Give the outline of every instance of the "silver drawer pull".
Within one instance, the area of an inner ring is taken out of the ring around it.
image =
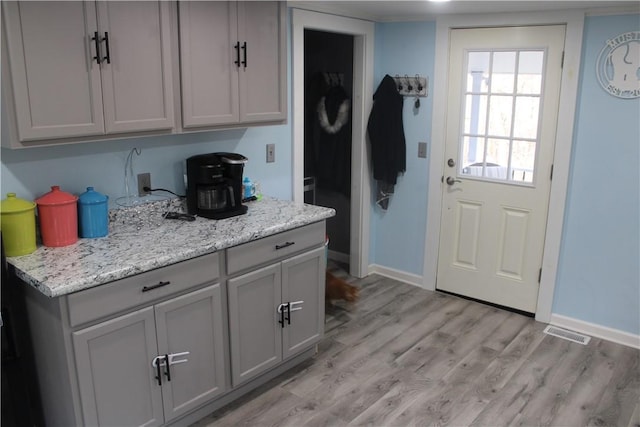
[[[275,249],[278,250],[291,246],[295,244],[295,242],[289,241],[287,242],[283,243],[285,244],[277,245],[276,244]]]
[[[162,282],[164,281],[162,281],[158,283],[158,284],[150,286],[145,286],[142,288],[142,292],[146,292],[162,287],[169,285],[172,282],[168,281]]]

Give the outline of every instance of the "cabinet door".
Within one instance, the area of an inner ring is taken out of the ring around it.
[[[94,43],[90,40],[97,28],[94,2],[15,2],[2,2],[3,14],[8,50],[8,65],[3,55],[2,67],[10,67],[19,139],[23,141],[100,134],[104,133],[104,129],[100,73],[100,66],[92,58],[96,55]]]
[[[278,263],[229,280],[228,282],[229,320],[231,352],[232,380],[234,387],[252,378],[278,364],[282,359],[281,324],[277,323],[281,316],[276,312],[281,300],[281,267]]]
[[[73,333],[73,340],[84,425],[125,426],[154,426],[163,424],[163,413],[160,387],[155,378],[155,370],[150,363],[157,354],[155,325],[153,308],[149,307],[99,324]]]
[[[108,33],[108,41],[110,61],[102,63],[102,83],[103,87],[105,124],[107,133],[168,129],[172,128],[174,124],[170,39],[169,2],[161,1],[120,2],[114,1],[98,1],[97,5],[98,11],[98,24],[101,37]],[[107,54],[107,42],[102,42],[103,56]]]
[[[290,322],[283,330],[283,358],[288,358],[308,348],[320,340],[324,331],[324,317],[325,275],[326,261],[324,247],[293,257],[282,262],[282,301],[290,303]]]
[[[240,67],[240,120],[244,122],[253,122],[282,120],[286,118],[287,73],[286,66],[286,8],[283,2],[254,1],[256,2],[237,2],[238,10],[238,36],[242,45],[246,41],[246,49],[241,49],[242,60],[246,58],[246,63]]]
[[[234,123],[239,121],[238,92],[238,65],[234,63],[240,53],[237,35],[237,11],[235,2],[186,1],[179,3],[180,35],[180,56],[183,126],[188,127]]]
[[[162,389],[162,395],[164,406],[165,421],[167,422],[210,400],[226,390],[225,356],[227,352],[223,334],[223,305],[220,285],[216,284],[157,305],[155,309],[159,355],[175,355],[175,363],[169,366],[170,379],[164,374]],[[189,352],[189,354],[178,356],[183,352]]]

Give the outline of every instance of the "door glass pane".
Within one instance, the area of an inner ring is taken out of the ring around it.
[[[506,179],[509,161],[509,152],[510,144],[508,139],[489,139],[487,142],[486,168],[484,177],[498,179]]]
[[[467,95],[465,109],[465,128],[464,132],[467,134],[480,135],[484,135],[486,128],[486,120],[488,96],[486,95],[475,95]]]
[[[494,96],[496,95],[490,97],[489,117],[488,134],[492,136],[510,136],[511,132],[512,110],[513,96]]]
[[[540,94],[542,87],[542,77],[544,53],[543,51],[524,51],[519,54],[518,72],[517,93],[522,94]]]
[[[485,139],[480,137],[470,137],[468,136],[463,138],[462,143],[462,152],[460,156],[461,161],[460,164],[462,174],[468,174],[473,175],[474,173],[478,176],[482,176],[482,168],[480,168],[480,173],[477,173],[477,168],[470,170],[468,166],[477,166],[478,163],[482,164],[484,157],[484,143]]]
[[[536,152],[536,141],[525,141],[513,140],[512,157],[511,161],[512,167],[512,173],[511,180],[530,183],[533,182],[533,175]]]
[[[542,82],[545,54],[544,50],[514,50],[510,51],[481,51],[467,52],[466,92],[462,94],[464,105],[464,118],[460,151],[459,174],[478,179],[502,180],[513,183],[528,184],[533,183],[540,113]]]
[[[540,97],[528,97],[518,96],[516,99],[516,104],[514,122],[514,132],[513,136],[517,138],[523,138],[534,139],[537,137],[537,133],[539,113],[539,107]]]
[[[493,56],[493,66],[491,76],[491,93],[505,93],[512,94],[514,91],[515,71],[516,57],[516,52],[495,52]]]
[[[488,93],[488,88],[489,69],[490,61],[490,52],[469,52],[467,62],[467,86],[466,91],[476,93]]]

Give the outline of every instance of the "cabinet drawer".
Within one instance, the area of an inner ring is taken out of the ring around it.
[[[219,255],[214,253],[189,260],[102,285],[83,291],[68,295],[68,301],[70,321],[71,326],[75,326],[138,306],[142,305],[166,296],[187,290],[192,287],[219,279]]]
[[[310,248],[315,247],[324,243],[326,238],[325,231],[325,221],[321,221],[315,223],[267,237],[231,248],[227,250],[227,274],[233,274],[249,268],[273,261]]]

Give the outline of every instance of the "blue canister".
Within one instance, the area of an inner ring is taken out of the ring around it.
[[[93,187],[87,187],[87,191],[79,196],[78,203],[79,231],[80,238],[92,238],[103,237],[108,234],[108,196],[96,192]]]

